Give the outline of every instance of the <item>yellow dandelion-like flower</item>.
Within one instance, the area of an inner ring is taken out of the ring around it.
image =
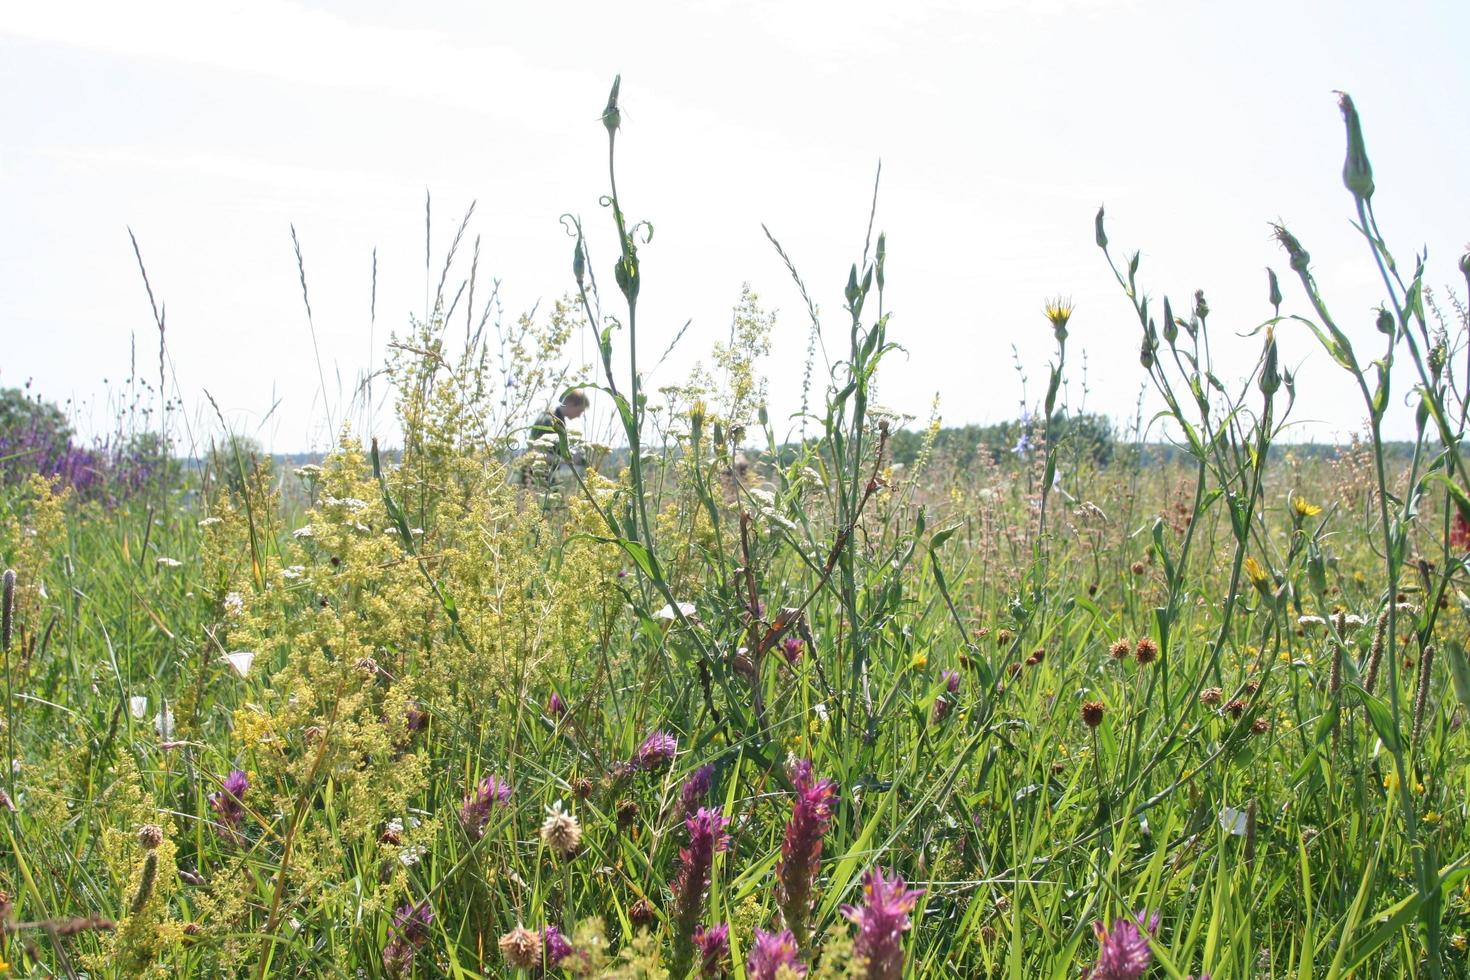
[[[1297,495],[1293,497],[1291,503],[1293,513],[1299,518],[1306,518],[1316,516],[1322,512],[1323,507],[1310,503],[1305,497]]]
[[[1386,791],[1395,792],[1399,786],[1399,778],[1397,772],[1388,772],[1383,779],[1383,786]]]
[[[1044,313],[1059,337],[1065,337],[1067,324],[1075,308],[1070,298],[1058,296],[1047,301],[1044,309]]]
[[[1254,585],[1258,588],[1264,588],[1269,586],[1271,580],[1268,571],[1253,557],[1246,557],[1244,564],[1244,570]]]
[[[1442,814],[1437,811],[1428,811],[1422,818],[1424,822],[1432,824],[1439,824],[1442,820]]]
[[[915,652],[911,658],[910,665],[913,669],[920,670],[927,668],[928,664],[928,657],[926,652]]]

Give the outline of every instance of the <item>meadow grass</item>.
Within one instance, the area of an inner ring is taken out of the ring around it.
[[[1364,266],[1384,282],[1380,352],[1358,353],[1331,317],[1301,242],[1278,227],[1290,276],[1265,282],[1259,361],[1245,380],[1212,374],[1208,301],[1151,300],[1136,255],[1115,255],[1099,211],[1095,237],[1139,323],[1140,369],[1166,409],[1102,456],[1064,422],[1070,303],[1039,303],[1038,326],[1056,340],[1044,399],[1020,444],[954,458],[930,427],[908,466],[893,464],[895,422],[869,401],[889,340],[885,237],[870,235],[846,279],[844,323],[823,323],[793,265],[793,283],[836,362],[828,378],[809,368],[803,440],[777,438],[758,373],[772,321],[747,293],[711,373],[650,393],[638,370],[639,254],[652,232],[624,215],[616,184],[617,84],[602,117],[609,139],[608,243],[572,215],[573,291],[547,315],[501,327],[449,251],[431,315],[394,340],[389,372],[403,438],[392,455],[348,432],[321,463],[288,471],[227,438],[199,469],[102,502],[40,478],[8,484],[0,497],[5,670],[4,964],[20,976],[1074,977],[1364,977],[1464,975],[1468,924],[1465,550],[1470,547],[1470,484],[1458,448],[1467,415],[1464,314],[1439,315],[1420,263],[1405,280],[1375,228],[1372,178],[1355,110],[1344,95],[1348,188],[1364,242]],[[1277,359],[1276,331],[1308,329],[1363,392],[1364,438],[1327,456],[1276,444],[1302,392]],[[522,456],[514,448],[536,407],[578,381],[615,409],[626,454],[604,467],[555,464],[597,451],[560,432]],[[1393,453],[1381,438],[1391,379],[1403,375],[1419,408],[1413,445]],[[565,370],[567,339],[593,330],[599,362],[585,378]]]

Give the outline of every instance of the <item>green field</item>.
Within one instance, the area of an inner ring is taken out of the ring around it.
[[[760,364],[773,320],[748,293],[710,370],[673,389],[645,390],[639,372],[639,257],[650,230],[624,215],[611,171],[606,213],[573,225],[567,299],[519,330],[509,365],[449,320],[453,289],[395,340],[393,447],[349,431],[319,464],[281,465],[220,431],[196,465],[160,466],[151,480],[99,492],[9,469],[0,491],[0,565],[6,568],[3,854],[5,968],[19,976],[820,977],[1463,977],[1470,912],[1468,616],[1465,309],[1377,238],[1371,171],[1350,100],[1344,201],[1359,226],[1362,272],[1384,290],[1375,349],[1354,349],[1315,287],[1307,247],[1284,228],[1254,334],[1214,328],[1204,297],[1150,297],[1149,270],[1095,219],[1099,258],[1118,274],[1118,306],[1137,314],[1138,373],[1163,412],[1113,431],[1066,404],[1070,303],[1038,300],[1035,327],[1056,343],[1037,410],[983,447],[939,427],[905,429],[869,401],[893,343],[885,304],[887,240],[875,229],[846,277],[845,310],[820,322],[832,370],[813,357],[795,439],[767,418]],[[1309,333],[1361,390],[1365,430],[1353,445],[1307,451],[1279,439],[1311,397],[1278,361],[1277,333]],[[559,433],[525,448],[540,401],[504,397],[503,378],[554,400],[576,384],[617,413],[619,445],[607,451]],[[1248,377],[1215,377],[1210,344],[1259,352]],[[1407,397],[1417,411],[1413,442],[1384,443],[1384,414]],[[585,378],[565,374],[567,344],[591,330],[600,362]],[[620,121],[616,86],[603,115],[613,168]]]

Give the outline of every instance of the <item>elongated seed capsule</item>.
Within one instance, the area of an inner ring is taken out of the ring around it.
[[[1364,690],[1372,694],[1376,680],[1385,643],[1385,636],[1390,612],[1390,608],[1386,606],[1379,616],[1375,626],[1375,631],[1366,668],[1364,683]]]
[[[130,905],[130,914],[137,915],[146,904],[152,893],[156,877],[158,857],[155,850],[150,849],[146,853],[138,889]]]

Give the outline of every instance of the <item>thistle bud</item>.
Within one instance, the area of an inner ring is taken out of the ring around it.
[[[602,120],[611,138],[620,127],[620,109],[618,103],[618,99],[620,84],[620,75],[616,75],[611,88],[607,104],[602,114]]]
[[[1297,238],[1282,225],[1273,225],[1273,232],[1278,241],[1288,253],[1290,267],[1299,274],[1307,271],[1310,260],[1310,255],[1303,247]]]
[[[1376,319],[1376,327],[1379,332],[1392,337],[1395,331],[1394,318],[1390,312],[1381,307]]]
[[[860,295],[857,276],[857,268],[854,263],[851,267],[848,283],[845,288],[845,297],[849,306],[852,307],[856,306]]]
[[[1344,186],[1359,200],[1366,201],[1372,197],[1375,188],[1357,111],[1349,94],[1338,92],[1340,109],[1345,123],[1348,146],[1343,171]]]
[[[1151,341],[1151,331],[1145,331],[1144,337],[1140,350],[1140,363],[1147,370],[1153,366],[1154,360],[1154,345]]]
[[[1194,316],[1201,321],[1206,320],[1209,314],[1209,308],[1202,290],[1196,290],[1195,297]]]
[[[1178,328],[1174,318],[1168,296],[1164,298],[1163,333],[1164,339],[1172,348],[1177,340]]]
[[[1268,267],[1268,300],[1274,308],[1276,315],[1279,315],[1279,311],[1283,298],[1281,294],[1277,277],[1274,271]]]
[[[1108,241],[1104,227],[1104,207],[1100,205],[1095,218],[1095,238],[1097,246],[1102,249],[1107,249]],[[1466,276],[1470,276],[1469,272]]]

